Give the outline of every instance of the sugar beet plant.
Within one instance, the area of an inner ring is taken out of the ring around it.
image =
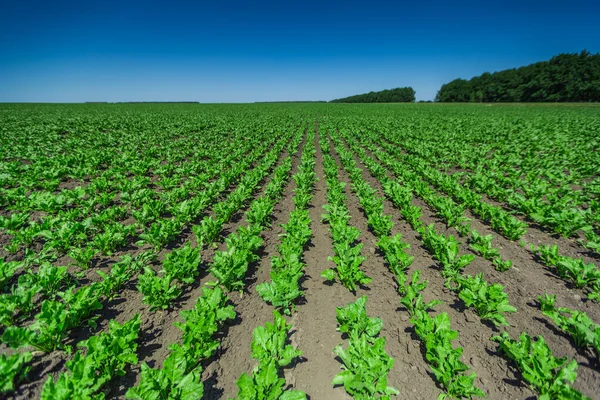
[[[551,319],[561,330],[569,335],[573,340],[576,346],[580,348],[590,348],[594,350],[598,359],[600,359],[600,324],[597,324],[584,312],[563,307],[555,307],[556,295],[546,295],[537,297],[544,315]]]
[[[272,179],[265,189],[265,194],[253,200],[246,214],[247,226],[241,226],[225,240],[227,247],[226,251],[219,251],[215,253],[213,262],[209,269],[213,276],[217,279],[216,283],[223,286],[228,290],[242,291],[245,285],[243,281],[250,263],[259,259],[256,253],[262,244],[260,234],[269,223],[273,208],[283,195],[283,189],[288,182],[292,164],[289,155],[276,170]],[[301,137],[297,136],[290,151],[295,153]]]

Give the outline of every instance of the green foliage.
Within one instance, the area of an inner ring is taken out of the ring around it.
[[[112,319],[109,324],[109,333],[102,333],[78,344],[78,347],[86,349],[86,355],[80,349],[67,364],[68,372],[61,373],[55,383],[51,376],[43,386],[40,398],[44,400],[58,399],[67,400],[75,398],[90,399],[101,399],[105,396],[99,391],[115,377],[125,375],[125,364],[137,364],[138,360],[136,353],[140,322],[139,314],[121,326]]]
[[[415,102],[415,91],[410,87],[399,88],[389,89],[377,92],[371,92],[338,99],[330,101],[332,103],[378,103],[401,102]]]
[[[188,371],[188,362],[178,353],[173,353],[163,362],[163,368],[159,369],[150,368],[144,361],[141,366],[141,380],[139,385],[130,388],[126,393],[126,399],[146,400],[150,399],[165,400],[196,400],[203,397],[204,389],[202,382],[202,368],[199,366]]]
[[[540,303],[543,314],[552,319],[557,326],[563,331],[570,335],[577,347],[590,347],[595,350],[597,357],[600,357],[600,324],[595,324],[592,319],[588,317],[586,313],[561,307],[555,307],[556,295],[551,296],[546,294],[545,296],[539,296],[538,300]]]
[[[183,246],[174,250],[166,255],[163,266],[162,272],[166,275],[188,284],[193,283],[199,272],[198,270],[201,259],[200,250],[198,247],[191,247],[189,242]]]
[[[291,345],[286,345],[291,325],[286,324],[285,320],[277,311],[273,311],[274,319],[273,323],[266,322],[265,327],[259,326],[253,332],[253,341],[251,345],[252,353],[252,357],[262,363],[273,360],[281,367],[289,365],[293,359],[301,356],[302,352],[296,349]]]
[[[411,316],[415,316],[419,310],[425,312],[430,309],[432,309],[437,305],[443,303],[438,300],[433,300],[429,302],[424,302],[421,292],[425,290],[430,282],[426,281],[419,282],[421,270],[417,270],[412,274],[410,283],[406,284],[402,291],[404,294],[401,300],[401,304],[405,306]]]
[[[76,291],[72,287],[60,295],[63,301],[55,301],[47,300],[43,302],[40,313],[36,315],[33,324],[25,328],[12,326],[8,327],[3,333],[2,340],[12,348],[18,348],[24,346],[31,346],[41,351],[49,352],[59,348],[65,348],[64,341],[69,330],[87,320],[89,326],[95,326],[95,318],[90,318],[91,314],[102,307],[98,299],[100,294],[99,286],[94,285],[82,287]]]
[[[387,385],[387,375],[392,368],[394,363],[394,359],[388,356],[385,351],[385,338],[380,337],[371,342],[366,335],[351,335],[348,350],[344,350],[342,346],[336,346],[334,350],[334,354],[339,357],[343,364],[343,371],[336,375],[331,383],[335,386],[343,384],[345,389],[353,398],[362,399],[374,398],[385,399],[389,399],[393,395],[398,395],[400,392],[395,388]]]
[[[141,367],[141,377],[139,385],[130,388],[126,394],[126,398],[133,399],[195,400],[202,397],[204,389],[202,382],[202,369],[198,362],[209,357],[217,350],[219,344],[214,336],[225,321],[235,318],[235,312],[232,306],[228,304],[229,300],[219,287],[211,288],[205,287],[192,310],[180,312],[184,323],[174,323],[183,331],[181,344],[174,344],[168,347],[171,351],[163,363],[163,367],[159,369],[150,368],[144,361]]]
[[[15,385],[26,378],[31,368],[29,364],[32,359],[32,352],[26,352],[24,353],[18,353],[11,356],[4,354],[0,354],[0,393],[9,393],[15,391]]]
[[[384,257],[390,270],[396,278],[400,289],[402,289],[406,280],[405,270],[412,264],[414,257],[406,253],[406,250],[410,248],[409,244],[403,242],[401,234],[397,234],[391,237],[382,236],[377,243],[378,248],[384,253]]]
[[[169,347],[173,352],[179,352],[186,355],[185,356],[192,365],[200,360],[210,357],[219,348],[219,343],[214,337],[220,327],[226,321],[235,318],[236,314],[232,305],[228,305],[229,299],[219,287],[210,288],[205,287],[192,310],[184,311],[180,313],[183,323],[175,322],[174,325],[182,330],[182,339],[181,344],[174,344]]]
[[[440,395],[437,399],[470,398],[474,396],[484,396],[483,391],[473,385],[476,378],[475,373],[465,374],[470,368],[460,360],[463,350],[459,347],[454,349],[451,342],[458,337],[458,333],[450,328],[450,319],[446,313],[442,313],[433,318],[425,311],[417,310],[411,321],[414,325],[416,333],[425,345],[426,351],[426,357],[436,378],[444,388],[446,393]]]
[[[484,236],[474,230],[471,233],[470,248],[483,257],[488,260],[494,259],[500,255],[498,249],[494,248],[492,244],[493,236],[490,234]]]
[[[367,297],[363,296],[345,307],[336,307],[338,331],[346,333],[349,339],[349,345],[347,351],[340,345],[336,346],[333,352],[341,360],[343,371],[337,374],[332,381],[332,385],[344,385],[346,391],[353,397],[362,399],[373,398],[389,399],[391,395],[399,394],[398,390],[387,385],[387,375],[393,366],[395,360],[388,356],[385,350],[385,338],[379,336],[383,323],[381,319],[367,317],[366,308]]]
[[[380,318],[369,318],[366,313],[367,296],[362,296],[353,303],[349,303],[346,307],[336,307],[337,320],[338,326],[338,331],[344,333],[362,336],[363,335],[373,338],[377,337],[382,328],[383,322]]]
[[[452,235],[448,236],[443,235],[436,232],[432,223],[423,232],[422,237],[424,245],[431,251],[436,259],[442,263],[442,274],[447,280],[447,286],[451,282],[456,280],[462,270],[473,261],[474,256],[469,254],[459,256],[459,244]]]
[[[513,264],[511,260],[505,260],[500,257],[497,257],[493,259],[493,263],[494,265],[496,270],[500,272],[504,272],[511,268]]]
[[[258,365],[253,371],[251,376],[245,373],[241,375],[237,382],[239,388],[237,399],[253,400],[258,399],[289,399],[293,400],[300,399],[306,399],[306,395],[302,392],[284,389],[285,379],[279,377],[279,369],[290,364],[296,358],[301,356],[301,352],[286,344],[291,325],[287,325],[285,320],[278,312],[274,310],[274,324],[267,323],[265,327],[259,326],[253,331],[253,341],[251,345],[253,358],[259,361]]]
[[[205,246],[215,241],[222,229],[222,223],[219,219],[214,220],[211,216],[207,216],[201,221],[199,225],[194,225],[192,229],[197,238],[197,242],[199,247]]]
[[[509,325],[504,317],[503,313],[512,312],[517,312],[516,308],[510,305],[508,301],[508,295],[503,291],[504,287],[497,283],[491,285],[486,282],[483,277],[483,272],[473,277],[465,274],[457,279],[458,289],[460,299],[464,301],[467,307],[473,307],[482,320],[488,320],[492,322],[497,326],[502,325]]]
[[[144,267],[144,273],[139,275],[137,288],[143,295],[143,302],[151,306],[151,310],[162,309],[166,309],[170,306],[171,302],[180,296],[182,292],[182,290],[176,283],[170,275],[164,275],[159,277],[151,267]]]
[[[239,389],[237,396],[237,400],[267,400],[271,399],[288,400],[302,400],[307,398],[303,392],[284,389],[286,379],[278,377],[278,368],[275,360],[269,360],[269,361],[261,363],[259,369],[253,372],[252,377],[244,372],[236,382]]]
[[[567,358],[555,358],[541,335],[535,340],[525,333],[521,334],[520,341],[512,340],[507,332],[503,331],[501,335],[495,336],[491,339],[499,344],[499,350],[515,363],[521,372],[523,377],[533,390],[540,394],[540,399],[550,400],[555,399],[587,399],[570,385],[575,381],[577,375],[576,371],[578,366],[576,361],[567,362]]]
[[[252,232],[245,230],[239,230],[239,234],[235,233],[228,236],[226,240],[227,250],[215,252],[213,263],[210,268],[210,272],[217,278],[218,282],[230,291],[241,290],[244,286],[243,279],[245,276],[249,263],[258,260],[258,256],[255,253],[262,244],[262,239],[257,235]]]
[[[600,78],[600,54],[592,54],[584,50],[580,53],[564,53],[553,57],[548,61],[544,61],[521,67],[492,73],[485,73],[469,80],[457,79],[443,85],[436,96],[436,101],[445,102],[580,102],[600,101],[597,83]]]
[[[346,243],[334,243],[334,248],[336,255],[328,258],[336,264],[336,270],[327,269],[320,274],[325,280],[330,281],[335,280],[337,277],[343,285],[353,292],[356,290],[357,284],[362,285],[368,284],[372,279],[365,274],[359,267],[366,258],[360,255],[362,244],[352,246]]]

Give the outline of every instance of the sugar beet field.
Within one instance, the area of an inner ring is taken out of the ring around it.
[[[156,104],[92,104],[70,105],[3,104],[0,108],[0,397],[20,399],[270,399],[527,399],[600,399],[600,108],[592,105],[420,105],[268,104],[244,105]]]

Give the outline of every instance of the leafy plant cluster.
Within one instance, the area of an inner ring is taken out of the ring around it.
[[[463,351],[462,347],[454,348],[451,342],[458,338],[458,332],[451,329],[449,316],[445,312],[433,317],[427,312],[442,301],[437,300],[427,302],[423,301],[422,293],[428,285],[427,281],[420,281],[420,271],[415,271],[411,277],[410,282],[406,284],[405,293],[401,301],[411,315],[410,321],[414,326],[415,332],[423,344],[425,351],[425,356],[437,380],[446,392],[439,395],[438,399],[471,398],[475,396],[485,396],[482,390],[474,386],[476,373],[467,374],[470,368],[460,360]]]
[[[556,296],[547,294],[538,298],[543,314],[553,320],[556,325],[564,332],[571,336],[576,346],[582,348],[590,348],[594,349],[597,358],[600,359],[600,324],[597,324],[584,312],[567,308],[555,306]]]
[[[598,250],[600,221],[597,179],[594,174],[593,161],[587,160],[585,154],[589,152],[595,139],[577,137],[577,150],[571,150],[573,139],[562,132],[554,134],[543,143],[532,134],[539,126],[518,137],[514,130],[501,137],[483,139],[474,131],[464,131],[466,143],[447,139],[447,135],[431,136],[424,132],[426,139],[422,136],[399,134],[392,135],[384,130],[383,135],[369,137],[369,145],[376,143],[413,169],[432,184],[450,194],[458,201],[464,202],[473,212],[492,224],[493,229],[512,240],[519,239],[527,225],[511,217],[499,207],[489,204],[481,194],[505,203],[528,218],[555,233],[570,237],[585,234],[586,240],[578,240],[583,246],[594,252]],[[436,166],[445,171],[452,165],[461,170],[451,174],[437,170]],[[563,122],[570,116],[560,112]],[[565,148],[564,152],[552,152],[558,148]],[[547,121],[551,118],[540,118],[539,122]],[[579,185],[582,189],[573,189],[573,185]],[[537,144],[531,147],[532,140]],[[565,173],[566,165],[570,170]],[[558,112],[553,117],[558,118]]]
[[[588,288],[588,298],[595,301],[600,301],[600,269],[592,263],[585,263],[582,258],[577,259],[570,257],[560,255],[558,245],[543,245],[534,249],[532,245],[532,249],[546,266],[552,269],[558,276],[571,283],[578,288]]]
[[[180,315],[183,322],[176,322],[175,326],[182,330],[182,337],[180,343],[175,343],[169,346],[170,353],[163,362],[162,368],[152,368],[144,362],[141,367],[141,379],[139,384],[129,389],[126,394],[126,398],[143,400],[150,399],[190,400],[201,398],[203,394],[202,372],[201,361],[213,355],[219,347],[219,342],[215,337],[226,321],[236,318],[236,314],[228,298],[219,287],[205,287],[192,310],[181,311]]]
[[[25,227],[21,214],[14,214],[7,220],[0,221],[3,225],[12,228],[21,227],[19,231],[11,231],[14,236],[9,247],[12,252],[23,246],[32,246],[37,239],[43,240],[43,255],[52,259],[62,253],[68,253],[80,267],[86,268],[97,253],[111,255],[114,251],[132,241],[140,228],[139,238],[159,249],[173,239],[180,231],[182,226],[197,217],[215,195],[232,183],[235,177],[245,171],[252,161],[260,156],[264,147],[254,147],[251,156],[244,158],[253,146],[245,146],[230,153],[213,152],[211,156],[216,156],[214,164],[204,165],[210,170],[198,177],[184,181],[179,178],[158,197],[157,193],[148,188],[153,183],[148,177],[142,176],[132,180],[119,179],[114,184],[105,177],[85,187],[76,187],[71,194],[60,194],[60,207],[50,209],[46,207],[42,211],[52,213],[38,222],[31,222]],[[72,208],[80,198],[100,199],[102,209],[98,211],[98,202],[94,201],[85,207]],[[239,159],[238,165],[224,174],[216,181],[208,182],[212,177],[218,176],[224,167]],[[124,225],[118,221],[126,220],[129,215],[137,219],[135,224]],[[52,198],[52,194],[37,195],[35,191],[32,195],[43,199]],[[122,205],[111,205],[117,197]],[[170,213],[172,217],[160,217]]]
[[[394,395],[399,395],[399,390],[387,384],[387,376],[394,364],[394,360],[385,351],[386,338],[379,336],[383,323],[381,319],[368,317],[366,313],[367,296],[363,296],[345,307],[336,307],[338,331],[346,334],[349,340],[348,348],[344,349],[341,345],[336,346],[333,352],[341,360],[343,371],[336,375],[331,383],[335,386],[343,385],[348,394],[357,399],[389,399]]]
[[[533,390],[540,395],[540,399],[550,400],[555,399],[588,399],[571,386],[576,379],[578,366],[575,360],[568,362],[567,358],[555,358],[542,336],[538,336],[537,341],[525,333],[521,334],[519,340],[513,340],[507,332],[502,332],[502,334],[491,338],[491,340],[498,343],[498,349],[507,357],[514,362],[521,373],[522,377]]]
[[[490,284],[485,281],[482,273],[473,276],[465,274],[457,278],[457,288],[455,289],[458,293],[460,299],[464,302],[467,307],[472,307],[482,320],[489,320],[497,326],[502,325],[509,325],[503,314],[515,312],[518,310],[509,304],[508,295],[503,291],[504,287],[498,283]]]
[[[367,258],[361,255],[362,243],[356,243],[360,234],[358,229],[348,224],[350,217],[349,211],[346,205],[346,196],[344,190],[345,184],[339,181],[337,164],[329,153],[324,151],[323,162],[326,178],[328,204],[323,207],[327,213],[322,215],[322,219],[328,223],[330,232],[333,238],[334,256],[327,258],[336,264],[336,269],[325,269],[320,275],[327,281],[333,281],[337,278],[342,284],[352,292],[356,290],[357,285],[367,285],[372,280],[360,268],[361,263]],[[320,143],[321,149],[329,148],[329,143],[325,137],[321,136]]]
[[[509,304],[507,295],[503,290],[503,286],[499,284],[488,284],[484,279],[482,273],[474,277],[466,274],[462,274],[462,270],[474,259],[474,255],[465,255],[459,256],[459,244],[452,235],[446,236],[436,232],[432,223],[427,228],[416,218],[411,224],[421,236],[425,246],[430,252],[442,265],[442,274],[446,279],[446,286],[455,291],[467,307],[473,307],[478,315],[484,320],[488,320],[497,325],[508,325],[503,313],[517,311],[514,307]],[[385,169],[379,164],[367,156],[364,150],[352,145],[356,152],[375,177],[381,181],[385,191],[395,204],[400,206],[401,210],[409,209],[412,198],[411,191],[404,188],[387,177]],[[491,251],[491,236],[489,236],[488,246],[482,245],[477,249],[483,250],[489,256],[496,256],[497,251]],[[485,239],[474,230],[474,237],[481,242]],[[403,293],[405,277],[399,292]],[[349,154],[345,158],[353,157]],[[499,259],[503,265],[504,260]]]
[[[253,340],[251,344],[252,357],[259,362],[250,375],[243,373],[237,381],[238,390],[237,399],[244,400],[267,399],[295,400],[306,399],[306,393],[285,388],[285,379],[280,377],[282,369],[289,365],[302,355],[301,351],[288,344],[289,332],[293,326],[287,324],[285,320],[277,311],[273,311],[274,323],[267,322],[265,326],[259,326],[253,330]]]
[[[392,170],[398,179],[413,190],[430,205],[438,210],[449,226],[455,227],[464,236],[468,235],[469,229],[468,220],[461,216],[465,208],[469,208],[472,212],[483,220],[490,223],[494,230],[510,240],[519,240],[526,232],[527,224],[517,219],[499,206],[492,205],[484,201],[481,196],[462,184],[459,178],[455,176],[450,176],[433,168],[427,160],[417,155],[403,153],[399,148],[379,137],[374,135],[367,138],[362,138],[361,143],[368,149],[383,163]],[[451,196],[456,202],[455,204],[445,197],[437,195],[425,182],[430,184]]]
[[[257,286],[257,291],[262,298],[274,306],[282,309],[284,313],[289,315],[294,308],[294,301],[303,294],[300,284],[305,264],[301,261],[305,246],[312,236],[312,232],[310,226],[311,222],[308,210],[308,205],[311,200],[316,179],[315,168],[315,160],[314,133],[310,132],[306,138],[306,142],[298,171],[291,177],[296,183],[294,199],[295,208],[290,214],[287,224],[283,224],[284,232],[281,236],[281,242],[277,249],[280,255],[271,258],[271,281],[262,283]]]
[[[505,260],[501,257],[497,248],[492,246],[493,235],[489,234],[484,236],[475,230],[471,231],[470,244],[470,248],[478,254],[488,260],[492,261],[496,269],[500,272],[504,272],[512,267],[512,260]]]
[[[79,348],[86,349],[85,353],[81,350],[77,351],[71,360],[66,363],[68,371],[60,374],[56,381],[50,376],[42,387],[40,399],[55,400],[53,399],[67,400],[75,398],[90,399],[102,399],[106,397],[102,391],[115,377],[126,375],[126,364],[134,365],[138,363],[137,350],[137,343],[141,321],[138,313],[132,319],[122,325],[111,319],[107,333],[101,333],[77,344]]]
[[[217,279],[217,283],[223,286],[228,290],[236,290],[241,291],[245,285],[243,281],[250,263],[259,259],[256,253],[262,244],[260,233],[267,226],[275,204],[279,201],[283,193],[281,189],[286,186],[291,169],[291,160],[288,156],[284,162],[275,170],[273,178],[266,187],[264,195],[253,200],[245,215],[248,225],[239,227],[236,232],[229,235],[225,241],[227,250],[215,252],[212,264],[209,269],[213,276]]]

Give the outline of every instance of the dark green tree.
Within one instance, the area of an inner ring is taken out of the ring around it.
[[[414,102],[416,92],[410,87],[406,87],[402,88],[397,88],[385,90],[377,92],[372,92],[361,94],[339,99],[332,100],[331,103],[379,103],[402,102]]]
[[[579,53],[569,54],[560,54],[547,61],[540,62],[519,68],[490,73],[486,72],[469,80],[457,79],[443,85],[437,94],[436,101],[443,102],[583,102],[600,101],[600,54],[592,54],[585,50]]]

